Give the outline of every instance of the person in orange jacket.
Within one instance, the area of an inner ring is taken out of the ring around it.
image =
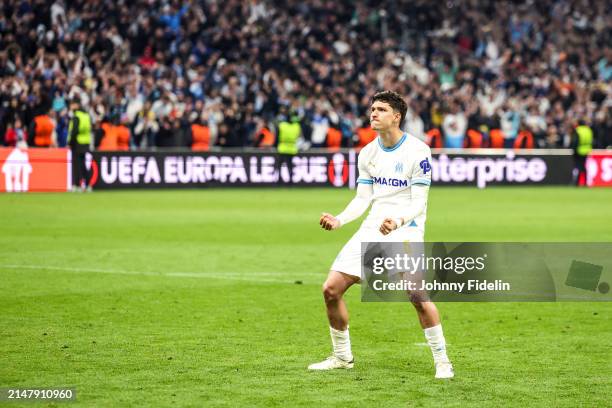
[[[45,112],[43,112],[35,117],[30,126],[29,133],[30,145],[37,147],[56,147],[57,145],[55,129],[55,124],[52,118]]]

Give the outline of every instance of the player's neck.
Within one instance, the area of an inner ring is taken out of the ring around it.
[[[395,128],[388,131],[379,131],[379,135],[381,138],[382,142],[385,147],[392,147],[396,145],[399,141],[403,135],[403,131],[399,128]]]

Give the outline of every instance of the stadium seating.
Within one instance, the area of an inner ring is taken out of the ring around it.
[[[130,148],[143,148],[169,139],[168,133],[185,135],[193,124],[206,117],[211,141],[227,140],[220,132],[236,133],[235,142],[243,146],[255,146],[260,121],[273,130],[287,109],[299,112],[306,141],[315,122],[354,131],[354,135],[367,121],[368,100],[377,90],[388,88],[405,95],[411,105],[405,128],[420,137],[441,126],[444,117],[452,112],[465,119],[471,129],[501,129],[505,117],[519,117],[520,128],[539,135],[537,147],[568,147],[577,117],[584,118],[594,132],[594,147],[612,146],[612,123],[606,102],[612,72],[609,42],[611,10],[604,2],[542,0],[494,3],[489,1],[453,2],[447,7],[438,2],[362,2],[341,2],[337,7],[327,2],[273,1],[199,0],[171,7],[161,2],[112,2],[102,8],[98,2],[37,2],[6,0],[1,4],[5,18],[0,26],[0,139],[7,145],[15,133],[28,133],[35,116],[51,111],[59,145],[66,143],[69,100],[79,98],[91,114],[94,131],[117,118],[125,118],[131,135],[145,113],[149,118],[147,143],[130,142]],[[188,137],[174,137],[179,146],[192,147]],[[499,146],[499,139],[493,136],[490,147]],[[532,145],[529,139],[521,138],[521,146]]]

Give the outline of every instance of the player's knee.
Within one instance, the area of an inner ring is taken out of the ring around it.
[[[326,303],[338,301],[341,297],[341,293],[339,289],[332,284],[326,282],[323,284],[322,291],[323,295],[326,302]]]
[[[409,298],[410,296],[410,301],[416,310],[417,312],[421,313],[425,311],[426,300],[418,293],[410,293]]]

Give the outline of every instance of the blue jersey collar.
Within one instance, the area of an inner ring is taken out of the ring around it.
[[[381,149],[386,152],[391,152],[395,150],[401,146],[401,145],[405,140],[407,136],[405,132],[398,142],[393,146],[389,147],[385,147],[382,142],[382,140],[380,136],[378,136],[378,143]]]

